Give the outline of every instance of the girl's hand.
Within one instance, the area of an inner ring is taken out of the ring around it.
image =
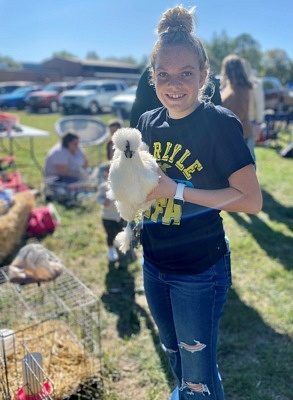
[[[110,205],[111,201],[110,199],[106,198],[103,203],[104,206],[108,207]]]
[[[155,199],[166,198],[173,198],[175,194],[177,185],[177,183],[170,178],[159,168],[158,169],[159,176],[159,180],[158,184],[148,196],[146,201],[150,201]]]

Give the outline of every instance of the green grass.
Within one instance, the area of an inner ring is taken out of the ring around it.
[[[293,236],[292,159],[285,159],[279,156],[276,148],[256,147],[257,172],[264,196],[264,206],[262,212],[255,217],[240,213],[222,213],[232,253],[233,284],[222,322],[219,346],[219,363],[227,400],[289,400],[293,398],[292,368],[293,352],[292,340],[293,328],[292,296],[293,290],[292,270],[293,266]],[[67,209],[57,203],[57,208],[62,218],[62,225],[50,236],[43,239],[42,243],[60,256],[66,266],[94,291],[101,300],[103,369],[106,392],[105,398],[109,400],[124,400],[130,397],[148,400],[167,400],[173,384],[165,356],[161,350],[157,332],[140,289],[142,282],[140,260],[118,269],[109,267],[106,254],[105,235],[101,224],[99,204],[91,204],[86,207]],[[46,152],[59,139],[54,132],[54,125],[60,115],[34,115],[20,113],[21,123],[50,131],[50,136],[34,141],[38,161],[43,164]],[[24,165],[30,162],[27,148],[28,140],[17,140],[16,153],[17,161],[25,182],[39,189],[41,182],[40,170]],[[99,160],[97,149],[87,149],[91,165],[96,165]],[[110,116],[102,115],[101,119],[108,120]],[[104,146],[101,150],[105,156]]]

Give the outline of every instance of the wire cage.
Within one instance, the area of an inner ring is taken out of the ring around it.
[[[6,271],[1,267],[0,274],[0,393],[0,400],[52,400],[79,399],[86,400],[102,398],[103,388],[101,377],[101,357],[99,300],[75,275],[65,268],[62,274],[54,281],[38,285],[34,284],[20,286],[10,283]]]

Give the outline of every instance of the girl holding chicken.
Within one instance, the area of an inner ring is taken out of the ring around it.
[[[231,284],[230,253],[225,240],[225,235],[220,210],[257,214],[262,208],[262,198],[254,167],[254,162],[244,141],[241,122],[231,111],[203,100],[201,94],[208,83],[209,71],[209,60],[201,41],[193,32],[194,26],[193,9],[188,10],[179,5],[166,11],[158,24],[158,37],[151,55],[151,69],[157,95],[164,106],[144,113],[140,118],[137,127],[142,133],[143,140],[148,145],[160,168],[160,182],[147,198],[156,200],[155,205],[145,213],[141,240],[143,247],[143,264],[145,292],[150,310],[159,330],[160,339],[168,357],[177,384],[176,391],[180,400],[201,399],[204,394],[211,400],[224,400],[224,394],[217,364],[217,346],[219,322],[223,312],[227,291]]]

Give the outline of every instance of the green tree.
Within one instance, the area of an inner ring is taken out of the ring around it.
[[[259,71],[261,66],[262,56],[259,43],[248,34],[242,34],[233,39],[228,36],[224,30],[220,35],[214,34],[211,41],[205,44],[207,49],[210,60],[211,67],[211,71],[216,74],[220,74],[222,61],[228,54],[236,54],[248,60],[253,68]]]
[[[86,55],[86,59],[99,60],[100,58],[95,51],[88,51]]]
[[[54,52],[52,55],[53,59],[54,57],[63,58],[79,58],[77,57],[71,53],[67,51],[63,50],[62,51]]]
[[[117,61],[129,64],[137,65],[137,61],[131,56],[127,56],[118,58],[119,57],[109,56],[111,57],[107,57],[106,60],[111,61]]]
[[[280,79],[283,85],[289,82],[293,82],[293,63],[291,59],[290,59],[285,51],[281,49],[268,50],[263,56],[262,76],[274,76]]]
[[[204,43],[207,50],[210,61],[211,68],[211,72],[215,74],[219,74],[221,69],[221,65],[223,58],[229,54],[233,53],[234,47],[233,40],[228,37],[225,31],[220,34],[214,34],[211,41],[208,43]]]
[[[234,39],[233,42],[234,53],[247,60],[248,60],[252,68],[259,71],[261,67],[262,57],[261,46],[251,35],[247,34],[241,34]]]
[[[21,63],[18,62],[12,59],[11,57],[7,56],[0,56],[0,62],[5,68],[10,69],[17,69],[21,67]]]

